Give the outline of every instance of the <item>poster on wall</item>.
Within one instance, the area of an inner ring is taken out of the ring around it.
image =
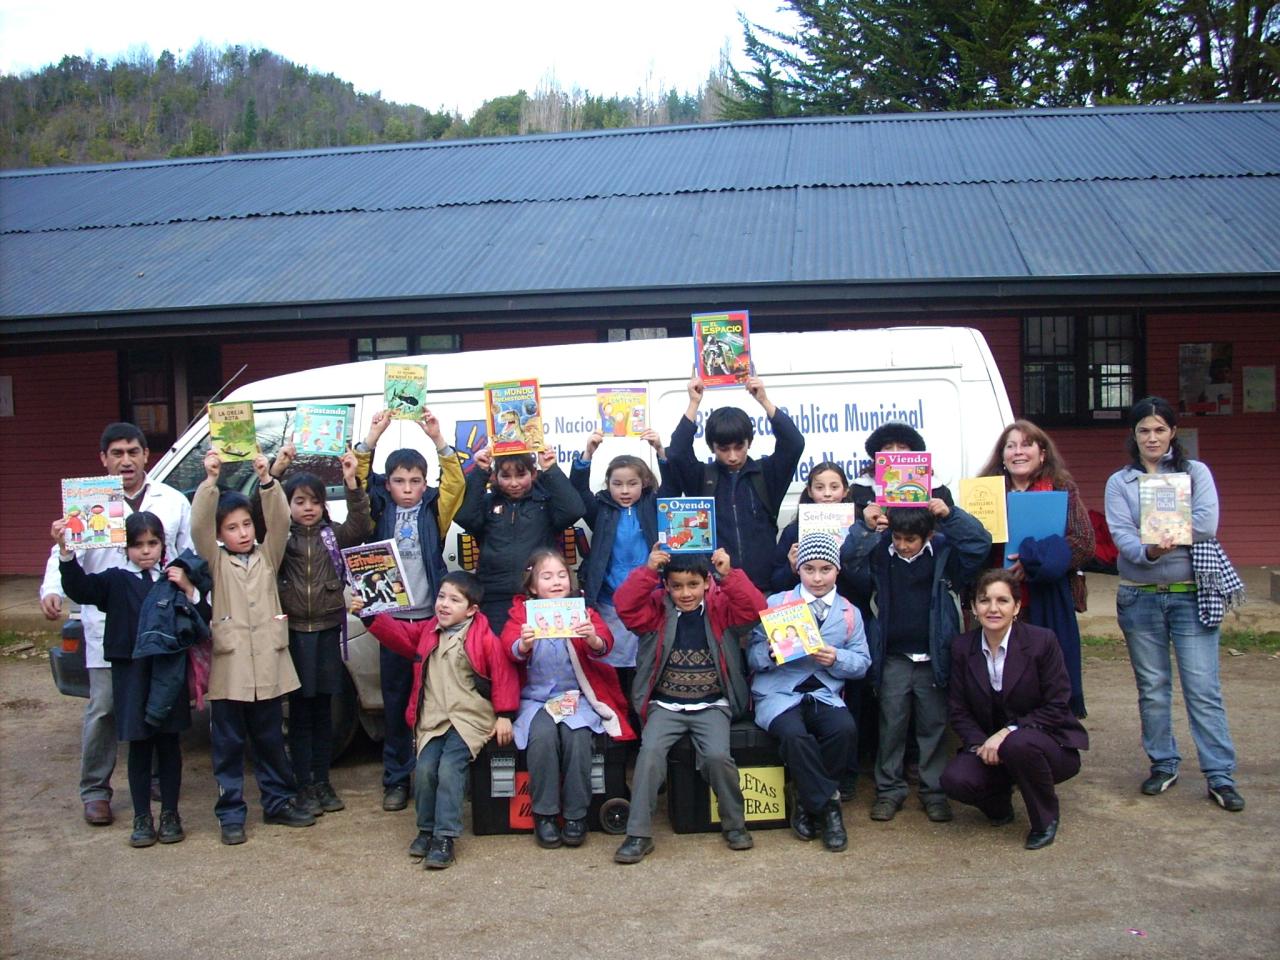
[[[1229,342],[1184,343],[1179,346],[1179,412],[1197,415],[1223,415],[1233,413],[1233,383],[1232,376],[1233,344]]]
[[[1243,391],[1243,413],[1268,413],[1276,411],[1276,366],[1246,366],[1242,368]]]
[[[1190,459],[1201,460],[1199,445],[1199,428],[1190,428],[1179,425],[1177,433],[1177,437],[1182,447],[1184,455]]]

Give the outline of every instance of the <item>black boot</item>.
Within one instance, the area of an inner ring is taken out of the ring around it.
[[[823,814],[822,841],[825,848],[830,851],[837,852],[844,851],[848,844],[848,839],[842,816],[841,808],[838,801],[833,800],[829,802]]]

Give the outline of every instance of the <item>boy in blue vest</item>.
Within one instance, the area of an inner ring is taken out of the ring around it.
[[[421,452],[409,447],[394,450],[387,458],[384,474],[369,472],[367,482],[373,525],[370,541],[395,540],[416,607],[393,612],[394,619],[412,622],[432,618],[436,596],[447,570],[442,557],[443,539],[466,489],[459,456],[443,438],[439,422],[425,407],[418,425],[434,443],[441,469],[440,487],[428,486],[428,464]],[[384,712],[385,737],[383,751],[383,810],[396,811],[406,808],[415,761],[413,733],[404,719],[413,684],[413,663],[384,646],[380,646],[380,678]],[[393,420],[390,412],[385,410],[375,415],[365,440],[354,448],[365,470],[372,462],[377,442]]]

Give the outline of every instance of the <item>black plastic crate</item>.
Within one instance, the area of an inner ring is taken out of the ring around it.
[[[788,826],[789,791],[787,787],[788,777],[778,752],[776,738],[749,720],[733,722],[730,731],[730,750],[739,770],[739,776],[744,795],[747,829],[768,829]],[[669,820],[675,833],[713,832],[721,829],[715,799],[707,782],[697,770],[693,743],[686,734],[678,740],[668,755],[667,790]]]
[[[534,826],[525,753],[512,746],[499,747],[491,740],[471,764],[470,783],[473,834],[480,835],[532,833]],[[595,735],[594,740],[592,774],[592,800],[587,814],[588,828],[615,834],[624,834],[630,806],[625,777],[627,753],[626,744],[616,742],[605,735]]]

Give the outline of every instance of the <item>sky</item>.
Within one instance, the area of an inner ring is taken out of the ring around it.
[[[153,58],[166,48],[180,56],[202,40],[216,48],[233,44],[268,49],[321,73],[332,73],[366,93],[380,92],[384,99],[469,115],[486,100],[524,89],[531,93],[550,79],[563,90],[581,89],[596,95],[630,95],[641,89],[653,95],[670,88],[692,93],[704,82],[726,45],[736,67],[744,67],[739,10],[753,22],[787,30],[796,22],[792,13],[778,11],[782,0],[537,0],[410,0],[404,3],[271,0],[220,0],[209,5],[171,0],[123,0],[116,2],[0,0],[0,73],[34,72],[71,54],[112,60],[145,47]]]

